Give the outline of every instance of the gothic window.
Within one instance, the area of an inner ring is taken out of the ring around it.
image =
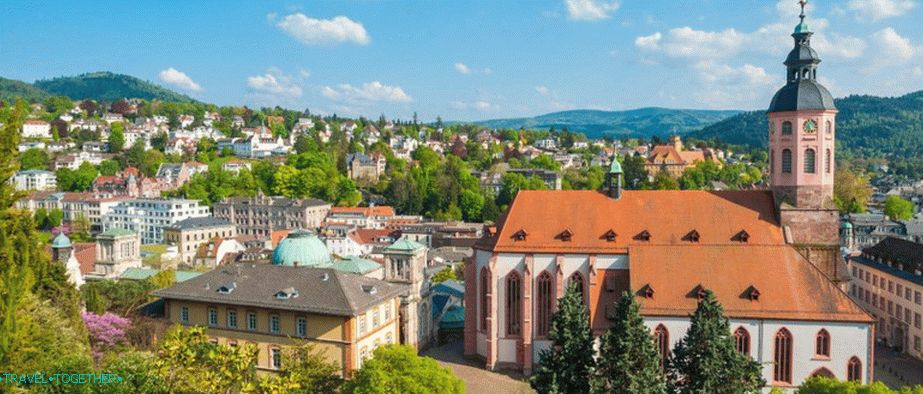
[[[825,153],[825,171],[827,174],[831,173],[832,161],[832,151],[828,148]]]
[[[830,357],[830,337],[829,333],[825,329],[821,329],[816,336],[816,340],[815,355],[822,357]]]
[[[784,149],[782,152],[782,173],[788,173],[788,174],[792,173],[792,151],[789,149]]]
[[[659,362],[661,369],[663,369],[669,356],[670,351],[669,336],[668,331],[665,326],[661,324],[656,327],[654,332],[655,342],[659,356]]]
[[[835,378],[835,376],[829,369],[822,367],[813,372],[810,377],[818,377]]]
[[[506,323],[508,336],[519,336],[521,333],[521,310],[522,306],[521,297],[521,281],[519,276],[516,272],[512,272],[507,276],[506,285]]]
[[[487,267],[481,269],[480,280],[480,315],[481,329],[486,331],[487,327],[488,303],[487,299],[488,297],[489,275]]]
[[[787,329],[783,328],[775,335],[774,348],[774,367],[773,378],[774,382],[792,383],[792,344],[793,340],[791,334]]]
[[[847,378],[848,381],[862,381],[862,363],[858,358],[854,356],[848,361]]]
[[[782,135],[792,135],[793,133],[793,125],[791,122],[787,121],[782,124]]]
[[[584,298],[584,281],[583,277],[579,272],[575,272],[570,276],[568,283],[569,286],[573,286],[578,294],[580,294],[582,301]]]
[[[806,149],[804,157],[804,169],[805,173],[809,173],[811,174],[815,173],[816,167],[816,153],[814,149]]]
[[[749,356],[750,354],[750,336],[747,330],[743,327],[739,327],[734,333],[735,343],[735,349],[740,353]]]
[[[536,284],[537,299],[536,312],[536,335],[540,337],[546,337],[550,329],[550,319],[552,312],[553,290],[551,275],[544,271],[539,277]]]

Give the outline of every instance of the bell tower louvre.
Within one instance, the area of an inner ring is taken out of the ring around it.
[[[804,10],[807,0],[801,0],[800,22],[793,31],[794,46],[784,62],[787,69],[786,84],[774,96],[768,111],[770,174],[770,184],[779,212],[786,239],[808,259],[835,281],[845,277],[845,267],[838,257],[838,213],[833,203],[833,190],[835,167],[835,139],[837,110],[831,93],[816,80],[821,59],[811,45],[812,32],[806,23]]]

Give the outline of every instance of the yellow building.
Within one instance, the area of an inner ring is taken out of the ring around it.
[[[215,342],[223,345],[236,346],[246,343],[256,344],[259,350],[257,369],[270,372],[281,368],[282,349],[296,342],[309,342],[326,353],[330,361],[340,366],[345,377],[361,367],[363,359],[369,357],[377,346],[399,342],[399,321],[400,295],[407,290],[405,286],[332,269],[258,264],[238,264],[220,268],[154,293],[165,300],[165,315],[170,322],[190,326],[205,326]]]

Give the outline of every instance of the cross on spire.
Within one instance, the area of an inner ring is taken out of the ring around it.
[[[808,2],[808,0],[799,0],[799,3],[801,8],[801,12],[799,16],[802,22],[803,22],[806,16],[805,13],[805,8]]]

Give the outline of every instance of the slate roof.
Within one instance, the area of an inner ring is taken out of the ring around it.
[[[223,226],[231,226],[231,223],[224,219],[208,216],[205,217],[200,217],[188,218],[168,226],[167,228],[181,230],[187,230]]]
[[[406,287],[371,278],[327,268],[295,267],[240,263],[216,269],[166,289],[155,291],[154,296],[170,299],[278,309],[341,316],[357,316],[372,306],[399,295],[406,291]],[[298,291],[298,297],[279,299],[275,297],[276,292],[290,287]],[[218,288],[234,283],[236,288],[228,294],[219,293]]]
[[[863,253],[895,262],[904,264],[907,269],[923,269],[923,244],[913,242],[893,237],[886,237],[877,244],[863,250]]]
[[[832,95],[826,88],[816,81],[808,79],[804,79],[792,82],[784,86],[776,93],[771,102],[768,112],[780,112],[804,110],[834,110],[836,109]]]

